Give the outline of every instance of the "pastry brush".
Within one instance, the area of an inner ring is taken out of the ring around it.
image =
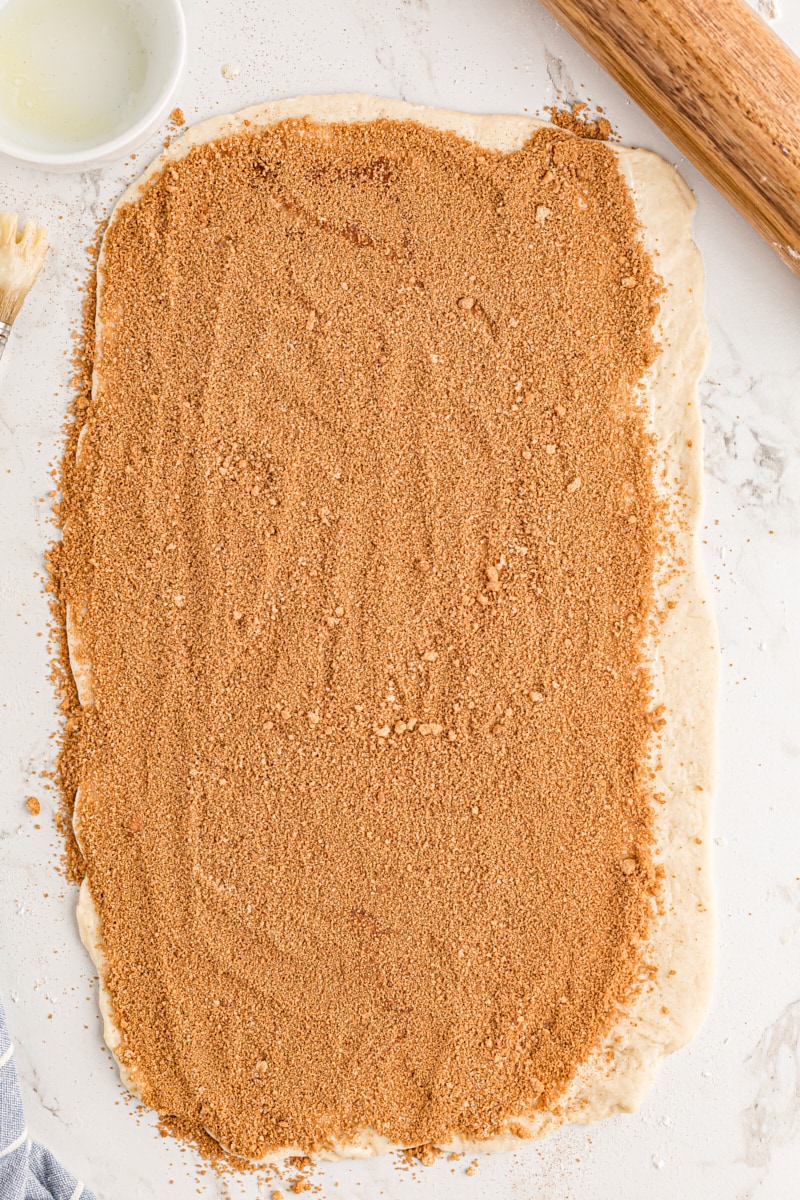
[[[24,301],[40,272],[48,249],[47,234],[45,228],[37,228],[32,221],[28,221],[23,230],[19,229],[17,213],[0,213],[0,358],[4,351],[11,329]]]

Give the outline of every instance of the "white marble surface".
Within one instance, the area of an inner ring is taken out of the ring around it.
[[[315,1175],[325,1197],[532,1200],[789,1200],[800,1193],[800,852],[800,284],[649,122],[532,0],[188,0],[189,69],[176,97],[190,121],[269,98],[305,92],[361,91],[472,111],[536,112],[557,97],[602,103],[625,143],[651,147],[678,164],[698,197],[696,235],[706,261],[712,354],[702,388],[706,435],[706,567],[713,580],[723,651],[720,729],[721,771],[715,810],[715,866],[719,929],[717,985],[711,1014],[695,1043],[668,1061],[640,1113],[569,1131],[523,1153],[482,1159],[474,1176],[465,1175],[468,1160],[403,1174],[391,1160],[331,1167]],[[114,199],[159,146],[157,136],[134,162],[76,176],[52,176],[0,162],[0,208],[18,208],[51,226],[53,248],[46,273],[20,319],[0,377],[0,982],[12,1022],[31,1131],[54,1148],[103,1200],[271,1195],[258,1178],[227,1181],[197,1174],[197,1165],[126,1100],[101,1042],[93,975],[74,928],[75,893],[54,870],[60,849],[53,823],[54,797],[39,774],[52,767],[55,709],[48,682],[47,609],[41,590],[42,555],[49,539],[49,464],[55,461],[68,393],[70,341],[79,315],[85,246]],[[781,35],[800,52],[800,0],[759,0]],[[41,829],[23,807],[28,794],[42,799]],[[225,82],[220,67],[234,59],[242,67],[235,81]]]

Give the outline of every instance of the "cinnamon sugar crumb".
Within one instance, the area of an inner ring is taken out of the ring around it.
[[[411,1148],[410,1154],[424,1166],[430,1166],[440,1157],[442,1152],[435,1146],[430,1144],[427,1144]]]
[[[594,121],[585,116],[588,105],[584,102],[577,102],[566,108],[548,107],[544,108],[549,116],[552,124],[584,139],[607,141],[613,136],[613,129],[607,118],[599,116]]]

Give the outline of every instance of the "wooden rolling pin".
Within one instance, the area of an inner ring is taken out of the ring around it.
[[[796,274],[800,275],[800,61],[744,0],[541,0],[550,11],[628,93],[755,228]]]

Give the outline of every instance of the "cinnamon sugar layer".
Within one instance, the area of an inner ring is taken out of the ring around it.
[[[291,1145],[314,1151],[370,1128],[401,1145],[489,1137],[536,1106],[553,1106],[636,986],[652,903],[651,802],[643,781],[651,728],[644,656],[658,528],[646,414],[636,389],[655,353],[652,335],[658,289],[613,152],[556,130],[538,131],[520,151],[503,155],[409,122],[322,126],[292,121],[193,149],[119,212],[105,239],[98,371],[77,460],[66,472],[58,585],[91,668],[92,701],[67,732],[67,754],[81,789],[81,839],[108,963],[105,981],[124,1046],[121,1057],[149,1105],[249,1158]]]

